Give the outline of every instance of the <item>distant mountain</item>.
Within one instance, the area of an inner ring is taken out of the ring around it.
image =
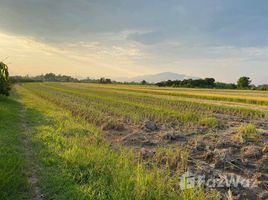
[[[148,81],[146,82],[154,83],[162,81],[171,80],[179,80],[190,79],[190,78],[194,79],[198,79],[198,77],[193,77],[187,76],[183,74],[179,74],[171,72],[162,72],[162,73],[147,75],[139,76],[127,79],[123,81],[132,82],[141,82],[143,80]]]

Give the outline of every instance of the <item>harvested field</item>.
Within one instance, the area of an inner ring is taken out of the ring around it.
[[[82,199],[106,198],[115,199],[123,199],[127,197],[131,199],[260,199],[268,199],[268,93],[259,91],[160,88],[152,86],[110,85],[71,83],[29,83],[16,86],[16,93],[12,97],[21,103],[21,106],[27,108],[26,117],[28,112],[28,123],[24,121],[30,131],[28,136],[33,146],[30,151],[36,151],[35,160],[41,171],[36,173],[40,180],[40,193],[49,199],[64,199],[64,193],[69,187],[69,195],[78,196]],[[253,187],[237,186],[233,185],[222,187],[207,185],[184,190],[179,186],[181,177],[186,171],[213,180],[224,177],[237,176],[249,181]],[[50,185],[56,181],[59,185],[53,187]],[[57,173],[61,174],[58,178],[54,177]],[[67,181],[67,186],[60,185]]]

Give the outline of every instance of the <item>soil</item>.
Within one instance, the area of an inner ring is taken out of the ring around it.
[[[195,174],[206,175],[206,178],[228,177],[232,175],[235,175],[250,181],[252,187],[247,188],[242,186],[234,187],[214,188],[220,191],[223,199],[227,199],[227,193],[229,189],[234,200],[250,199],[254,200],[259,199],[268,199],[268,158],[267,147],[263,144],[268,141],[268,121],[262,120],[255,120],[234,116],[219,114],[214,115],[222,124],[214,128],[204,127],[188,127],[177,123],[166,123],[166,124],[148,121],[140,125],[136,125],[129,123],[124,123],[124,130],[118,131],[114,129],[105,131],[108,140],[115,144],[122,144],[133,149],[145,160],[152,155],[158,147],[168,146],[174,144],[179,144],[189,150],[188,171]],[[250,141],[238,142],[234,138],[240,125],[245,123],[251,123],[255,124],[260,134],[260,140],[254,142]]]

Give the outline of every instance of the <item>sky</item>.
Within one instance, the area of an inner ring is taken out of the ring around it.
[[[190,76],[207,77],[214,77],[217,81],[234,82],[241,76],[250,76],[256,84],[268,83],[268,0],[262,0],[164,0],[0,0],[0,59],[8,63],[12,75],[36,75],[49,72],[84,77],[127,77],[164,72],[174,72]]]

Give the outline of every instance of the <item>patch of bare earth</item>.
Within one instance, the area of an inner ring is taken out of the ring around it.
[[[103,130],[106,134],[108,140],[115,146],[119,143],[134,149],[138,155],[142,155],[143,158],[147,159],[152,156],[158,147],[166,147],[174,144],[178,144],[189,150],[188,170],[194,174],[205,175],[207,179],[218,179],[224,177],[229,177],[234,176],[249,180],[251,184],[255,184],[251,187],[234,186],[219,188],[215,187],[216,190],[220,191],[222,195],[222,199],[228,199],[241,200],[247,199],[252,200],[264,200],[268,199],[268,154],[267,150],[268,132],[268,122],[264,120],[254,120],[227,115],[215,115],[222,124],[213,128],[209,128],[204,126],[192,127],[178,123],[159,123],[151,121],[146,121],[140,125],[128,123],[122,123],[119,127],[106,126]],[[254,123],[260,132],[260,139],[257,141],[252,141],[238,142],[233,139],[239,126],[245,123]]]
[[[22,140],[24,151],[26,162],[26,170],[25,172],[27,176],[29,185],[30,185],[32,194],[33,196],[33,200],[44,200],[45,198],[41,191],[39,178],[37,174],[38,168],[34,161],[34,152],[33,152],[31,139],[29,133],[29,128],[25,119],[26,108],[23,107],[20,114],[21,116],[22,139]]]

